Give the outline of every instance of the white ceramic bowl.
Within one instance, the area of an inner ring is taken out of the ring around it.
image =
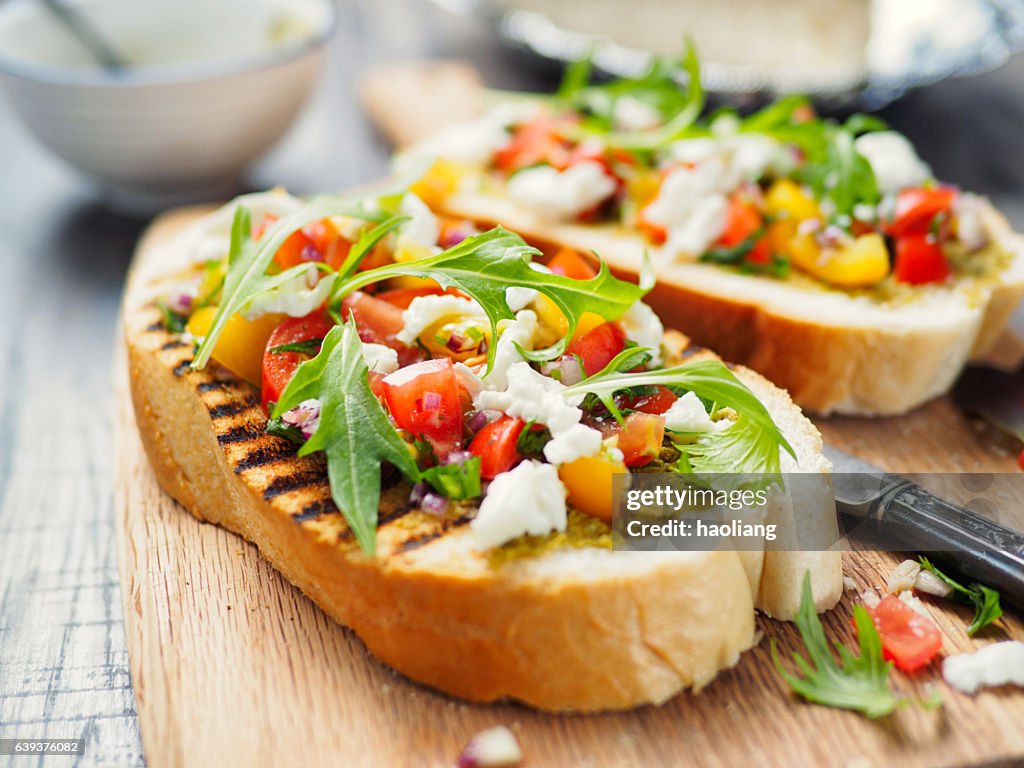
[[[12,103],[37,138],[59,156],[106,187],[117,204],[141,210],[210,197],[235,186],[243,170],[268,149],[284,134],[302,107],[323,66],[326,42],[335,27],[336,13],[331,0],[79,0],[77,4],[135,66],[120,75],[100,70],[83,46],[58,23],[38,0],[10,0],[0,4],[0,72]]]

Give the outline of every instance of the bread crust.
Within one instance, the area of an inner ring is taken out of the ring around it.
[[[995,342],[1024,293],[1024,247],[1000,215],[991,209],[986,220],[991,234],[1015,256],[1001,283],[973,291],[971,296],[952,291],[935,298],[931,307],[891,309],[823,291],[807,291],[761,277],[741,275],[706,264],[668,264],[657,259],[658,283],[646,299],[669,326],[683,330],[695,343],[713,349],[725,359],[750,367],[790,393],[796,403],[812,412],[871,416],[901,414],[947,391],[968,361],[985,353]],[[502,224],[543,247],[567,246],[599,253],[618,274],[636,278],[644,251],[651,249],[640,236],[619,227],[549,223],[496,195],[473,192],[451,196],[438,205],[443,212],[489,225]]]
[[[702,688],[754,643],[754,605],[786,557],[730,552],[688,553],[616,553],[593,547],[569,548],[499,564],[472,550],[465,521],[441,522],[415,510],[401,509],[409,490],[400,486],[385,488],[376,559],[363,556],[329,497],[323,465],[317,458],[298,458],[287,443],[262,433],[263,418],[257,390],[214,369],[190,371],[191,348],[162,329],[153,302],[156,244],[151,234],[143,242],[128,283],[123,310],[132,398],[143,444],[160,485],[197,518],[224,526],[254,543],[271,564],[338,622],[353,629],[377,658],[415,680],[475,702],[509,698],[556,712],[609,710],[663,702],[686,687]],[[820,461],[820,436],[782,392],[741,371],[768,399],[787,436],[805,456]],[[838,553],[826,553],[814,574],[816,597],[822,608],[835,604],[841,590]],[[785,613],[783,600],[772,611]]]

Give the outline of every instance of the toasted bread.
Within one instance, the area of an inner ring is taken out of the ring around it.
[[[375,559],[363,555],[331,498],[324,465],[317,457],[299,458],[290,442],[267,435],[258,390],[220,369],[191,370],[193,345],[166,331],[152,299],[176,263],[172,252],[185,241],[156,241],[149,235],[142,241],[126,290],[123,311],[132,396],[143,443],[160,485],[198,519],[222,525],[251,541],[276,568],[338,622],[353,629],[377,658],[419,682],[476,702],[512,698],[540,708],[563,711],[609,710],[663,702],[686,687],[702,688],[755,642],[754,608],[788,619],[797,607],[799,577],[809,568],[819,609],[834,606],[842,589],[839,553],[613,553],[590,519],[571,512],[569,531],[522,548],[513,556],[475,551],[465,517],[443,521],[410,506],[408,485],[385,479]],[[737,375],[763,399],[797,454],[801,470],[828,473],[818,433],[784,393],[753,372],[737,368]],[[829,499],[819,512],[824,525],[836,525]],[[677,354],[688,345],[684,337],[674,337]]]

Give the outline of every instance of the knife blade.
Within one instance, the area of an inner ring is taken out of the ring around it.
[[[999,590],[1007,601],[1024,609],[1024,535],[972,511],[936,496],[908,479],[890,473],[832,446],[826,446],[823,453],[832,462],[837,510],[842,528],[847,535],[877,543],[887,550],[923,551],[942,565],[957,571],[969,579]]]

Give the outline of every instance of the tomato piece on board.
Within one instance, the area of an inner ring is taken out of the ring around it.
[[[941,248],[930,235],[907,235],[896,240],[895,245],[895,258],[894,275],[899,282],[915,285],[942,282],[951,275],[951,269]]]
[[[679,397],[670,390],[659,385],[654,393],[637,396],[632,395],[617,397],[616,401],[619,408],[632,410],[650,414],[660,415],[667,411]]]
[[[268,339],[262,359],[262,403],[265,411],[269,402],[277,402],[301,362],[318,353],[319,348],[312,350],[308,356],[298,352],[273,352],[272,350],[283,345],[323,339],[335,324],[323,313],[318,311],[299,318],[289,318],[280,323]]]
[[[904,189],[897,196],[892,221],[883,222],[883,230],[888,234],[895,237],[901,237],[914,234],[921,235],[928,233],[936,216],[950,210],[956,199],[957,191],[950,187]]]
[[[726,247],[731,247],[741,244],[762,228],[764,223],[763,216],[748,196],[741,194],[734,194],[729,199],[725,227],[718,240],[719,244]]]
[[[637,412],[629,414],[622,425],[610,432],[618,436],[617,448],[623,452],[623,461],[627,467],[641,467],[647,465],[660,454],[664,435],[665,420],[663,416]]]
[[[577,355],[581,359],[584,371],[588,377],[602,370],[620,351],[624,350],[626,336],[620,325],[614,322],[605,322],[572,341],[566,350],[567,354]]]
[[[562,247],[546,265],[553,273],[578,280],[585,280],[593,278],[598,272],[584,256],[574,249]]]
[[[526,424],[522,419],[502,415],[479,430],[470,443],[468,450],[481,459],[481,478],[489,480],[510,469],[522,458],[517,446],[519,438]]]
[[[438,457],[442,459],[453,450],[461,446],[463,421],[459,387],[451,361],[446,358],[420,362],[400,369],[384,377],[381,382],[388,409],[398,426],[429,441]]]
[[[929,664],[942,649],[942,637],[939,628],[931,618],[919,614],[896,596],[890,595],[882,599],[875,607],[868,610],[880,635],[885,658],[892,660],[897,668],[905,672],[914,672]]]

